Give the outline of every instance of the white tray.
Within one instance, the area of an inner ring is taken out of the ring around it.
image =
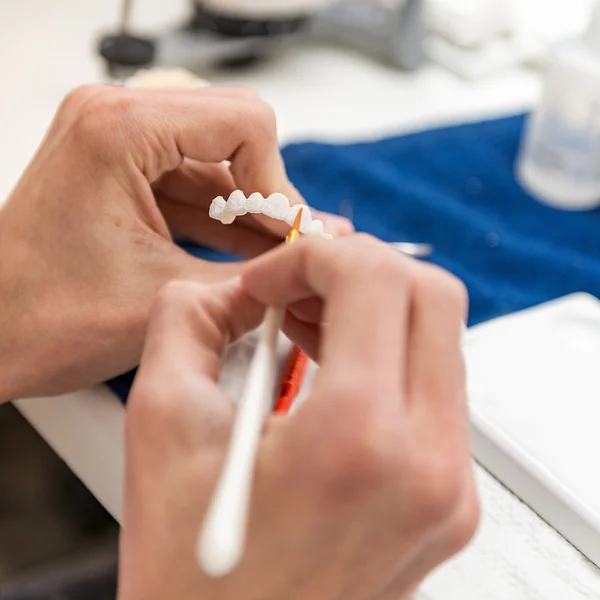
[[[466,340],[466,351],[474,453],[477,460],[594,563],[600,567],[600,387],[600,301],[586,294],[574,295],[472,328]]]

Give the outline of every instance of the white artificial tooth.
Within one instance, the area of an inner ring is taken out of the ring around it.
[[[214,219],[221,220],[221,215],[226,212],[226,203],[225,199],[221,196],[214,198],[211,204],[209,210],[209,214],[210,218]]]
[[[227,212],[231,214],[236,216],[240,216],[246,214],[247,210],[245,206],[246,202],[246,198],[244,194],[241,190],[236,190],[231,193],[227,202]]]
[[[312,222],[312,218],[309,207],[305,205],[301,204],[296,204],[290,208],[288,213],[285,219],[286,223],[293,227],[294,223],[299,210],[302,208],[302,216],[300,226],[300,232],[304,234],[308,233],[310,226]]]
[[[235,221],[236,217],[237,216],[229,212],[223,212],[219,218],[219,219],[223,224],[227,225],[231,224]]]
[[[286,216],[285,221],[288,225],[293,226],[296,217],[299,209],[301,205],[293,205],[289,210],[288,214]]]
[[[324,228],[323,223],[321,220],[317,219],[313,220],[308,230],[308,235],[322,235],[324,232]]]
[[[261,213],[269,217],[284,221],[290,209],[289,201],[286,196],[280,193],[273,193],[267,198],[265,198],[261,208]]]
[[[261,210],[265,199],[259,192],[255,192],[250,195],[246,200],[245,207],[248,213],[258,214],[262,212]]]

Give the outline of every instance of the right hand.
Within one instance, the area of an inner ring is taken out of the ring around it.
[[[408,597],[426,574],[464,546],[475,532],[479,513],[471,465],[461,338],[467,296],[457,280],[437,268],[408,259],[365,235],[335,240],[310,239],[276,250],[250,263],[240,283],[208,287],[185,283],[167,288],[154,308],[140,370],[129,403],[127,421],[127,471],[121,555],[120,600],[154,599],[267,600],[399,600]],[[195,565],[194,543],[224,460],[233,419],[233,407],[217,387],[218,364],[230,335],[240,335],[258,323],[261,305],[288,306],[286,332],[322,365],[309,398],[290,416],[268,418],[258,456],[247,551],[237,571],[222,579],[210,579]]]

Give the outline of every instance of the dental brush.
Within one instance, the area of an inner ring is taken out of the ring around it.
[[[254,468],[264,419],[271,409],[277,369],[277,338],[284,320],[285,308],[269,307],[265,316],[262,333],[249,368],[245,386],[239,404],[233,428],[231,440],[223,470],[210,504],[197,540],[196,551],[197,562],[204,572],[213,577],[222,577],[233,571],[242,558],[245,542]],[[298,238],[302,214],[301,207],[285,242],[292,243]]]
[[[309,360],[308,356],[297,346],[293,346],[287,361],[280,384],[278,393],[273,412],[278,415],[286,415],[291,409],[302,387]]]

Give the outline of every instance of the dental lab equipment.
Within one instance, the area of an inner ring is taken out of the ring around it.
[[[264,420],[272,407],[272,396],[275,382],[277,357],[276,352],[277,340],[284,316],[284,309],[269,306],[264,320],[262,332],[249,368],[245,386],[236,415],[230,444],[224,467],[197,541],[196,556],[199,565],[209,576],[220,577],[231,572],[241,560],[244,549],[254,467]],[[302,207],[297,212],[293,226],[286,239],[286,243],[293,243],[299,236],[303,212]]]
[[[301,40],[330,43],[349,47],[398,68],[417,69],[423,62],[422,43],[424,36],[422,12],[423,0],[190,0],[192,15],[186,24],[151,38],[140,37],[131,33],[130,15],[132,0],[122,0],[121,23],[116,33],[103,36],[99,44],[99,52],[111,77],[120,79],[143,67],[184,67],[192,70],[213,65],[242,65],[276,54],[281,48]]]

